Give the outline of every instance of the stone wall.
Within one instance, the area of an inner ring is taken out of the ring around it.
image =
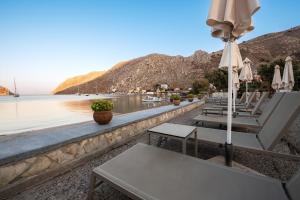
[[[58,169],[75,160],[84,158],[86,155],[103,150],[129,139],[142,133],[146,130],[158,124],[162,123],[188,111],[189,111],[198,107],[203,104],[200,101],[183,107],[179,107],[178,109],[174,110],[150,117],[144,120],[134,122],[128,125],[123,126],[109,132],[104,133],[69,144],[60,147],[54,150],[39,154],[35,154],[31,157],[12,163],[10,163],[0,166],[0,190],[4,190],[12,184],[17,184],[21,181],[23,182],[32,177],[40,175],[52,170]]]

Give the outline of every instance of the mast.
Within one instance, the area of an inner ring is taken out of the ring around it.
[[[16,96],[17,92],[16,86],[15,77],[14,79],[14,93]]]
[[[19,94],[17,93],[16,82],[14,77],[14,97],[19,97]]]
[[[96,88],[95,86],[96,90],[96,94],[98,95],[98,86],[96,82]]]

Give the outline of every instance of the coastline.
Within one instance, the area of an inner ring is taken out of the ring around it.
[[[66,125],[89,122],[93,120],[92,115],[92,111],[90,107],[91,102],[97,99],[111,99],[115,105],[115,109],[113,110],[114,116],[127,113],[148,109],[169,104],[167,102],[163,102],[152,104],[142,103],[142,95],[119,95],[101,94],[99,95],[82,96],[72,95],[42,95],[34,96],[30,95],[26,96],[21,96],[17,98],[11,96],[9,97],[0,97],[0,106],[2,111],[0,115],[0,119],[3,124],[0,128],[0,138],[2,138],[6,135],[19,134],[23,132],[28,132]]]

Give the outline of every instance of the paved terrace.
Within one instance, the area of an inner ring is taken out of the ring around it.
[[[87,196],[90,175],[93,168],[94,168],[109,160],[139,142],[146,143],[147,137],[145,133],[125,144],[117,147],[106,153],[97,155],[95,158],[84,163],[80,166],[41,184],[37,186],[32,187],[25,191],[17,195],[10,198],[16,200],[64,200],[68,199],[77,200],[85,199]],[[262,174],[283,180],[288,180],[296,171],[300,166],[300,161],[292,159],[289,156],[285,157],[280,154],[272,153],[263,154],[260,152],[251,152],[236,150],[234,160],[239,163]],[[94,199],[121,200],[125,200],[130,199],[112,188],[107,184],[105,183],[96,189]],[[199,152],[198,154],[201,159],[209,159],[222,154],[222,149],[218,149],[207,144],[199,144]],[[192,125],[193,123],[192,118],[201,112],[199,108],[198,108],[173,119],[168,122]],[[162,144],[163,148],[164,148],[179,152],[181,151],[181,142],[170,140],[166,143]],[[286,148],[288,148],[285,144],[281,143],[276,148],[276,152],[286,152]],[[193,155],[193,141],[188,144],[188,154]],[[157,138],[154,138],[153,143],[157,142]]]

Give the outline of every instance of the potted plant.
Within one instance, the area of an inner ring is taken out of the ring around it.
[[[107,100],[100,100],[92,103],[91,108],[94,111],[93,116],[94,120],[99,124],[104,125],[102,124],[107,124],[112,120],[113,114],[112,115],[113,104],[111,101]]]
[[[180,105],[180,103],[181,97],[179,95],[175,94],[170,97],[173,99],[173,104],[176,106]]]
[[[188,94],[187,97],[188,101],[191,102],[194,100],[194,95],[192,94]]]
[[[173,103],[173,95],[171,95],[170,98],[170,102]]]
[[[199,100],[201,100],[203,96],[202,94],[198,94],[198,96],[197,96]]]

